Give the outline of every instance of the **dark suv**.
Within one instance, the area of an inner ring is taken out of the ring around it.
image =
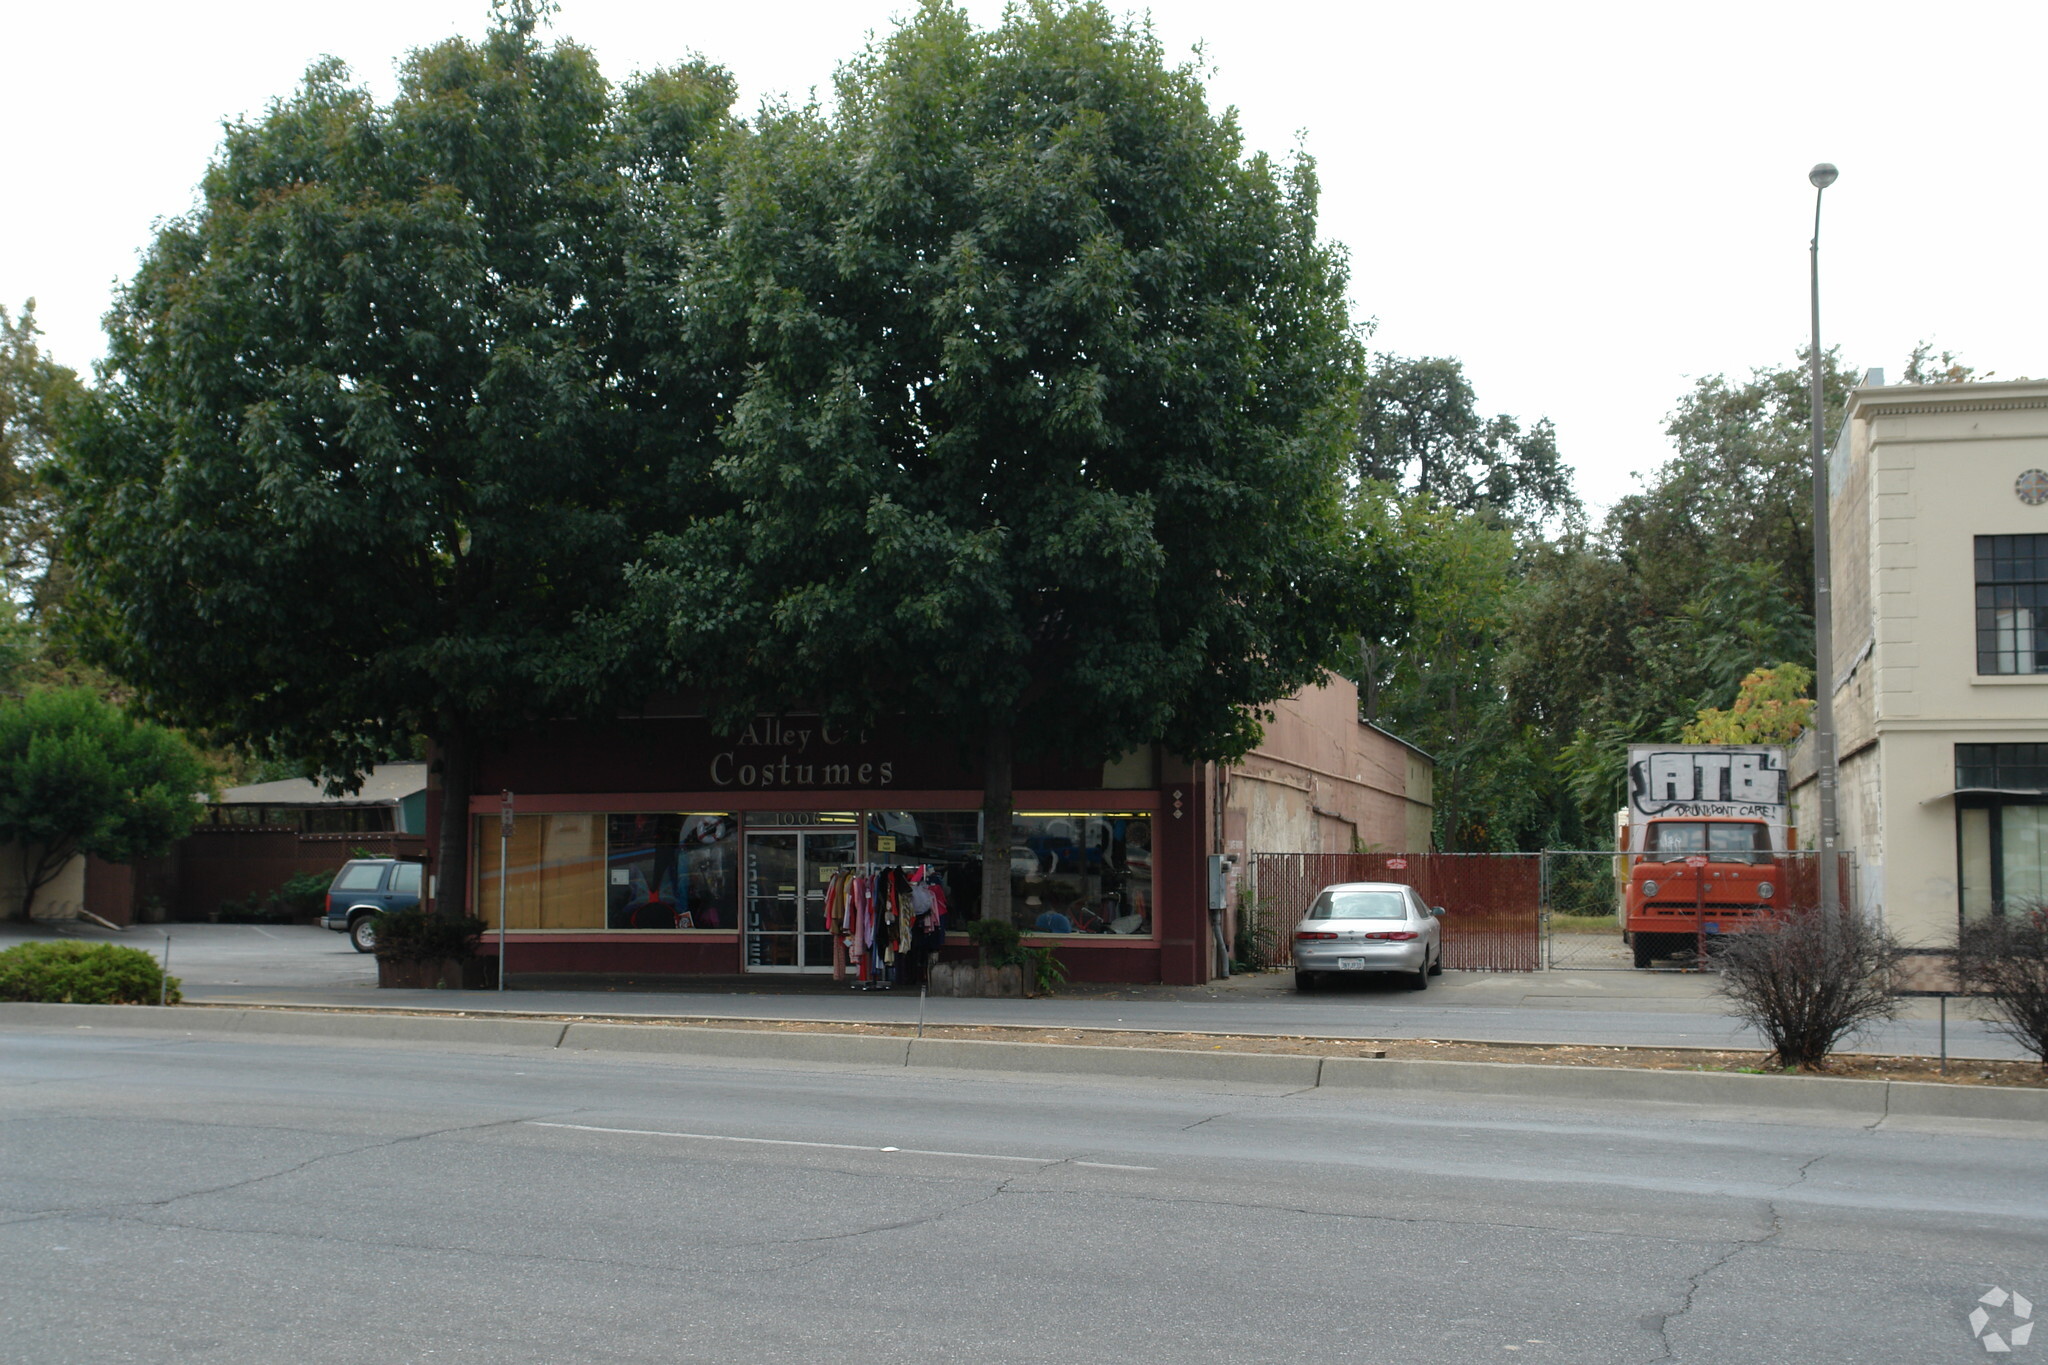
[[[421,901],[422,863],[393,859],[357,859],[344,864],[333,880],[326,895],[323,927],[348,934],[357,952],[373,952],[375,944],[372,916],[379,911],[395,911],[418,907]]]

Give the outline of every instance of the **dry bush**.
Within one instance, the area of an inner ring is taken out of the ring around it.
[[[1844,1040],[1860,1034],[1873,1023],[1895,1017],[1899,1004],[1888,988],[1888,971],[1896,946],[1885,928],[1849,910],[1833,916],[1817,910],[1792,913],[1771,927],[1758,927],[1725,938],[1718,954],[1721,991],[1733,1002],[1733,1012],[1757,1030],[1772,1048],[1780,1065],[1788,1067],[1815,1068]]]
[[[2031,1052],[2048,1072],[2048,910],[2030,906],[1966,924],[1958,940],[1958,976],[1992,1026]]]

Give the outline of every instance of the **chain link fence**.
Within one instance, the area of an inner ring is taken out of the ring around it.
[[[1547,968],[1577,970],[1633,969],[1632,949],[1624,939],[1621,909],[1627,874],[1627,857],[1611,851],[1552,851],[1539,854],[1542,864],[1545,950],[1544,959]]]

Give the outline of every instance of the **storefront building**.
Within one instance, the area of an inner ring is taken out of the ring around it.
[[[914,868],[943,889],[947,957],[973,953],[962,929],[981,916],[982,777],[972,755],[903,721],[854,733],[803,715],[761,716],[735,734],[719,735],[701,715],[649,714],[602,724],[551,723],[482,753],[472,811],[471,911],[493,928],[484,950],[494,951],[500,902],[512,972],[657,977],[753,973],[858,976],[826,918],[835,876],[849,869]],[[1218,811],[1230,774],[1151,750],[1104,765],[1045,760],[1017,764],[1011,858],[1012,920],[1030,944],[1054,948],[1073,981],[1197,983],[1220,970],[1209,910],[1209,857],[1242,840],[1243,820]],[[1389,810],[1381,846],[1400,846],[1414,823],[1406,784],[1415,758],[1395,741],[1356,722],[1355,692],[1341,681],[1280,704],[1289,715],[1306,706],[1323,740],[1309,759],[1329,764],[1329,716],[1389,751],[1380,765],[1402,789],[1345,806]],[[1260,752],[1268,783],[1289,766],[1268,744]],[[1305,784],[1367,787],[1322,767]],[[501,792],[513,794],[511,833],[502,837]]]
[[[1830,470],[1835,654],[1833,672],[1839,759],[1838,807],[1843,845],[1857,856],[1859,901],[1912,947],[1951,947],[1964,920],[2048,904],[2048,383],[2036,381],[1891,387],[1875,371],[1851,395]],[[1796,823],[1809,841],[1818,824],[1812,747],[1803,741],[1791,757]]]

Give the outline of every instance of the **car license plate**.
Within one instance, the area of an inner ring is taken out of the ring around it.
[[[1339,957],[1338,962],[1339,970],[1365,970],[1365,959],[1361,957]]]

